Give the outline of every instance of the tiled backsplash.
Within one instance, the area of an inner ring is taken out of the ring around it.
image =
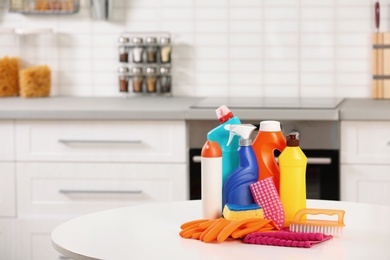
[[[25,15],[7,12],[7,0],[0,0],[0,27],[51,27],[54,31],[56,50],[53,71],[53,95],[92,96],[120,96],[117,74],[118,62],[117,37],[124,31],[134,32],[165,31],[171,32],[173,48],[172,56],[173,96],[254,96],[273,97],[277,96],[298,97],[371,97],[371,34],[374,30],[373,7],[375,1],[365,0],[186,0],[114,0],[113,18],[108,21],[96,21],[91,18],[89,0],[81,0],[80,12],[74,15],[51,16]],[[388,31],[390,27],[388,20],[390,0],[381,1],[381,31]],[[6,43],[0,42],[0,48]]]

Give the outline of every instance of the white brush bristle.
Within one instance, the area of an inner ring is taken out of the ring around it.
[[[333,226],[321,226],[313,225],[295,224],[291,224],[290,227],[290,231],[292,232],[305,233],[322,233],[328,235],[339,236],[343,235],[342,234],[343,227]]]

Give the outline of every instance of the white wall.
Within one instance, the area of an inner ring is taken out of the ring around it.
[[[276,96],[307,97],[371,97],[371,34],[374,30],[373,13],[374,0],[130,0],[114,0],[114,17],[109,21],[97,21],[90,19],[90,0],[81,0],[81,11],[75,15],[52,16],[36,16],[8,13],[5,0],[0,0],[0,27],[50,27],[54,29],[56,45],[53,64],[53,95],[92,96],[119,96],[117,81],[117,38],[122,31],[168,31],[172,34],[173,50],[173,94],[189,96],[257,96],[272,97]],[[388,18],[390,0],[381,1],[382,11],[382,32],[390,28]],[[6,43],[0,42],[0,48]]]

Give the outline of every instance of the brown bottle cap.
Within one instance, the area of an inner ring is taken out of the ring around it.
[[[299,146],[299,139],[295,138],[298,136],[295,134],[291,134],[286,136],[287,146]]]

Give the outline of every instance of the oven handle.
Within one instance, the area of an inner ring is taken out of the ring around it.
[[[332,162],[332,158],[328,157],[317,157],[315,158],[311,157],[307,157],[308,161],[307,164],[312,165],[330,165]],[[194,163],[201,163],[201,156],[193,156],[192,159]],[[274,158],[276,159],[277,162],[278,160],[278,158]]]
[[[307,164],[314,165],[330,165],[332,162],[332,158],[326,157],[321,157],[315,158],[309,157],[307,158],[308,160]]]

